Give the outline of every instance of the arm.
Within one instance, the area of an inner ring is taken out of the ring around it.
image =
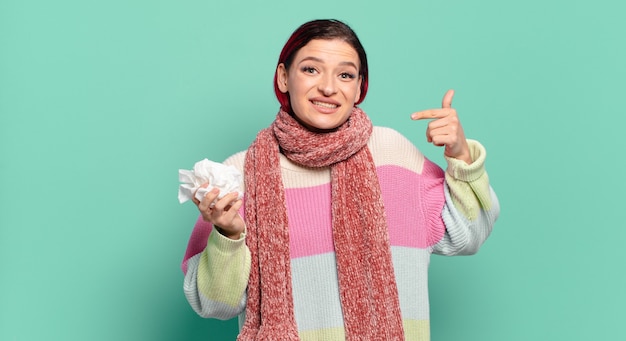
[[[480,247],[489,235],[500,211],[498,199],[489,184],[488,176],[484,168],[486,153],[484,147],[476,141],[467,140],[472,161],[468,166],[467,162],[446,156],[448,167],[446,171],[444,188],[446,201],[442,212],[442,216],[446,229],[444,236],[433,248],[434,253],[444,255],[467,255],[476,253]]]
[[[185,274],[184,283],[184,293],[190,305],[200,316],[220,319],[224,320],[232,318],[240,314],[245,309],[246,301],[246,290],[250,269],[250,253],[245,243],[245,231],[238,240],[233,240],[222,235],[210,224],[199,218],[190,239],[182,267]]]
[[[427,140],[437,146],[445,146],[444,155],[448,163],[444,186],[445,202],[441,217],[445,226],[445,232],[442,239],[434,246],[433,252],[444,255],[475,254],[491,232],[493,225],[499,214],[499,204],[494,192],[490,187],[488,177],[484,167],[484,163],[486,155],[484,148],[478,142],[466,139],[456,111],[452,106],[454,91],[449,89],[444,96],[441,108],[421,111],[412,114],[412,120],[431,119],[426,132]]]
[[[250,270],[251,259],[250,252],[245,243],[245,224],[242,218],[244,213],[241,201],[231,204],[236,197],[227,195],[212,207],[208,204],[215,200],[218,192],[209,192],[202,202],[194,200],[201,213],[196,223],[189,242],[182,266],[185,275],[184,286],[184,293],[192,308],[201,316],[222,319],[230,319],[244,311],[246,303],[246,291]],[[228,159],[224,163],[243,169],[244,152],[235,155]],[[218,232],[216,225],[223,228]]]

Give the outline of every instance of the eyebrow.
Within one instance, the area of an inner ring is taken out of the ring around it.
[[[305,61],[313,61],[317,62],[324,63],[324,61],[318,57],[310,56],[302,59],[299,63],[301,63]],[[349,61],[343,61],[338,64],[343,65],[351,66],[358,70],[359,69],[353,62]]]

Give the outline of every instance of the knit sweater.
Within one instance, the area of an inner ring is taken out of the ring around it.
[[[475,141],[468,140],[473,163],[469,165],[460,160],[446,158],[448,166],[445,172],[416,149],[413,144],[391,128],[375,127],[368,144],[374,160],[384,203],[405,336],[406,340],[430,340],[428,288],[428,268],[431,254],[452,255],[473,255],[488,237],[499,214],[499,203],[490,185],[484,166],[486,154],[482,145]],[[345,340],[332,236],[330,168],[308,168],[297,165],[281,155],[280,162],[289,222],[289,240],[295,318],[301,340]],[[239,240],[228,239],[199,217],[193,230],[182,265],[185,274],[184,291],[189,304],[200,316],[221,319],[228,319],[239,316],[241,326],[245,318],[246,290],[250,268],[250,253],[245,243],[245,232]],[[245,155],[245,150],[232,156],[224,162],[243,171]]]

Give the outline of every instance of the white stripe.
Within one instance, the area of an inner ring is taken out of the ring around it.
[[[337,275],[336,270],[336,262],[334,252],[324,254],[294,259],[291,260],[292,267],[294,306],[296,321],[299,330],[306,330],[339,327],[343,327],[343,318],[340,301]]]
[[[292,276],[295,316],[299,330],[307,330],[343,327],[343,318],[339,293],[335,254],[330,253],[312,256],[292,259]],[[420,249],[401,247],[392,247],[392,256],[396,277],[402,280],[397,282],[403,319],[429,320],[428,281],[428,267],[430,259],[430,251],[426,249]]]
[[[188,302],[195,312],[199,315],[206,318],[214,318],[222,320],[227,320],[236,316],[245,310],[247,295],[244,295],[241,301],[237,307],[233,307],[223,303],[208,299],[198,291],[197,284],[197,276],[199,261],[202,253],[200,253],[188,259],[188,270],[185,276],[184,283],[184,292]]]
[[[403,319],[425,320],[429,320],[428,278],[428,268],[430,260],[430,254],[429,250],[395,246],[391,248],[395,275],[397,280],[397,284],[400,301],[400,306],[402,313]]]

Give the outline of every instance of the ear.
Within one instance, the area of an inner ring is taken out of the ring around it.
[[[360,100],[361,92],[361,85],[363,80],[363,76],[359,76],[359,78],[357,86],[357,91],[355,99],[355,103],[359,101]]]
[[[287,81],[288,78],[287,71],[284,64],[280,63],[277,68],[276,73],[277,85],[279,89],[282,93],[286,93],[288,92]]]

